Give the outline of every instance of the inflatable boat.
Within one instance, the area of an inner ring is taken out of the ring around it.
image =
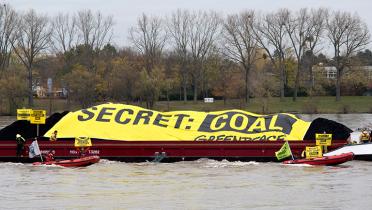
[[[354,154],[351,152],[347,153],[345,153],[337,155],[320,157],[321,158],[306,159],[302,159],[288,160],[283,162],[283,164],[299,164],[318,165],[328,165],[328,166],[341,164],[346,162],[349,161],[353,160]]]
[[[86,156],[88,157],[83,157],[67,160],[60,160],[41,162],[34,162],[33,165],[57,165],[65,167],[82,167],[91,165],[95,163],[99,162],[100,158],[99,156]]]

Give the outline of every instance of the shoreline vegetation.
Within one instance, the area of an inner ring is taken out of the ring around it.
[[[280,112],[301,113],[372,113],[371,97],[356,97],[372,94],[372,51],[368,49],[371,38],[367,25],[361,17],[346,11],[320,8],[303,8],[295,10],[283,8],[268,12],[260,12],[254,9],[228,14],[221,14],[216,11],[196,11],[185,9],[174,10],[167,15],[154,16],[143,13],[138,16],[137,22],[129,27],[128,42],[120,43],[112,43],[112,37],[119,35],[114,33],[114,17],[90,10],[81,10],[70,14],[65,12],[50,16],[39,13],[32,9],[25,11],[17,10],[6,4],[0,8],[0,21],[3,20],[4,27],[0,27],[0,101],[0,115],[15,115],[17,108],[45,109],[48,114],[69,110],[73,111],[110,101],[131,104],[159,111],[185,110],[208,111],[239,109],[255,113],[267,114]],[[213,103],[204,103],[203,98],[227,99],[217,100]]]
[[[286,113],[317,114],[333,114],[364,113],[372,113],[372,97],[368,96],[343,96],[340,101],[336,101],[334,96],[316,96],[312,97],[299,97],[297,101],[293,102],[291,97],[287,97],[281,102],[279,97],[261,98],[252,98],[247,106],[243,99],[234,99],[226,100],[225,104],[223,100],[216,100],[212,103],[206,103],[200,100],[195,103],[194,101],[158,101],[154,106],[153,110],[165,112],[170,111],[186,110],[195,111],[204,111],[206,112],[233,109],[239,109],[259,114],[268,114],[285,112]],[[31,109],[40,109],[47,110],[47,116],[51,113],[67,111],[75,111],[83,108],[78,104],[74,103],[68,104],[67,100],[63,99],[35,99],[35,106]],[[146,102],[136,102],[112,102],[115,103],[120,103],[129,104],[146,108]],[[8,115],[6,106],[3,104],[0,109],[0,116]],[[96,102],[97,105],[105,102]]]

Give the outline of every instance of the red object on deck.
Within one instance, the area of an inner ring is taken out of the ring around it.
[[[67,160],[60,160],[41,162],[34,162],[33,165],[57,165],[67,167],[82,167],[91,165],[95,163],[99,162],[100,158],[99,156],[86,156],[88,157],[84,157]]]
[[[151,161],[155,158],[158,153],[165,157],[161,160],[165,162],[170,162],[186,160],[195,160],[201,158],[208,158],[220,160],[224,159],[231,160],[277,161],[275,154],[281,147],[285,141],[192,141],[128,141],[102,140],[92,139],[92,146],[86,153],[87,156],[96,155],[103,159],[108,159],[132,162]],[[73,139],[59,139],[54,142],[44,139],[39,139],[38,142],[40,149],[43,154],[47,154],[51,149],[55,150],[55,158],[66,159],[77,158],[79,155],[75,148]],[[20,160],[16,158],[16,144],[14,140],[8,140],[0,141],[0,161],[11,161],[36,162],[28,158],[28,146],[32,143],[32,139],[28,139],[25,145],[24,158]],[[289,141],[291,149],[293,155],[299,157],[306,146],[315,146],[315,140],[301,140],[297,141]],[[346,140],[332,140],[332,146],[327,147],[329,152],[347,144]]]
[[[351,152],[347,153],[343,153],[339,155],[327,156],[322,157],[318,158],[308,159],[304,159],[288,160],[283,162],[283,164],[300,164],[319,165],[336,165],[341,164],[345,162],[353,160],[354,154]]]

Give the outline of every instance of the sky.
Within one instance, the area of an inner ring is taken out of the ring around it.
[[[5,3],[10,5],[17,10],[26,11],[32,8],[42,14],[46,14],[52,16],[62,12],[71,14],[84,9],[90,9],[93,11],[99,11],[103,14],[113,16],[115,23],[113,40],[116,45],[121,46],[128,46],[128,35],[129,28],[135,25],[138,17],[143,13],[150,15],[165,16],[170,14],[177,9],[204,10],[208,11],[213,10],[225,15],[235,13],[249,9],[263,12],[274,11],[280,8],[287,8],[293,10],[297,10],[304,7],[311,8],[317,8],[321,7],[328,8],[332,10],[339,10],[348,11],[353,13],[357,12],[362,19],[366,22],[372,33],[372,0],[0,0],[0,3]]]

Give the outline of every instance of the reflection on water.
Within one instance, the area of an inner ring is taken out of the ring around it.
[[[202,159],[197,161],[172,163],[124,163],[104,160],[98,164],[83,168],[71,168],[36,166],[28,164],[0,163],[0,189],[2,189],[0,208],[73,209],[240,209],[359,209],[369,209],[372,201],[368,198],[372,196],[372,162],[355,161],[349,162],[337,167],[291,166],[278,163],[233,162]]]
[[[8,163],[0,163],[0,209],[249,209],[369,209],[372,203],[372,175],[372,162],[354,161],[335,167],[316,167],[304,165],[300,166],[274,163],[240,162],[217,161],[204,159],[198,161],[170,163],[126,163],[103,160],[99,163],[85,168],[66,168],[55,166],[34,166],[30,164]],[[372,114],[344,114],[342,115],[301,115],[304,120],[312,120],[318,117],[323,117],[334,120],[344,124],[354,130],[372,123]],[[14,119],[0,117],[0,128],[10,124]]]

